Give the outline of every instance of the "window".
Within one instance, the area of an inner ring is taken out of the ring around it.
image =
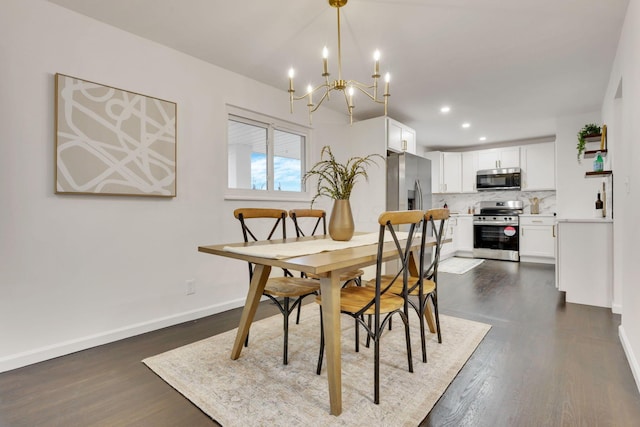
[[[301,181],[305,171],[305,152],[308,136],[308,129],[285,123],[279,123],[268,117],[262,117],[253,113],[239,113],[235,111],[228,116],[228,187],[234,194],[276,195],[282,192],[303,193],[304,189]]]

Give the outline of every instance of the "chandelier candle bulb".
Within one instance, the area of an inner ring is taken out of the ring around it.
[[[379,77],[379,67],[380,51],[378,50],[377,49],[374,53],[374,73],[372,77],[375,79]]]
[[[328,50],[326,46],[323,49],[322,56],[323,54],[323,76],[326,77],[329,75],[328,70]]]
[[[293,68],[290,68],[288,75],[289,77],[289,92],[294,92],[293,85],[293,79],[295,72]]]
[[[385,78],[385,91],[384,96],[389,96],[389,92],[390,74],[388,73],[386,73]]]

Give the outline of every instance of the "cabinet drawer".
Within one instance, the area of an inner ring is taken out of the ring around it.
[[[555,224],[556,218],[552,216],[524,216],[520,215],[519,220],[520,226],[537,225],[547,226],[551,226]]]

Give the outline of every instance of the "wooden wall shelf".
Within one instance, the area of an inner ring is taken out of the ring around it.
[[[608,151],[607,149],[602,149],[604,150],[588,150],[584,152],[584,158],[588,158],[595,157],[596,153],[599,152],[600,152],[602,156],[606,156]]]
[[[587,177],[601,176],[605,176],[612,175],[612,171],[610,170],[606,170],[602,171],[595,172],[595,171],[590,172],[586,172],[585,175]]]
[[[593,134],[587,135],[584,136],[585,141],[590,142],[600,141],[602,136],[601,132],[597,134]]]

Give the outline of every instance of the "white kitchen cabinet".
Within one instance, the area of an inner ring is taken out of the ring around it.
[[[386,118],[387,122],[387,147],[390,151],[401,152],[408,152],[416,155],[417,146],[416,143],[416,131],[397,121],[390,118]]]
[[[462,171],[461,177],[462,181],[461,190],[465,193],[473,192],[477,192],[476,187],[476,176],[478,168],[478,151],[470,151],[468,152],[463,152],[462,155],[461,165]]]
[[[555,190],[555,142],[547,142],[522,146],[520,149],[522,176],[522,190],[530,191],[547,190]]]
[[[433,151],[425,153],[424,156],[432,161],[432,193],[460,193],[462,190],[462,153],[456,152],[448,152]]]
[[[590,305],[602,307],[611,307],[613,290],[613,220],[562,219],[558,221],[557,236],[557,251],[556,284],[559,290],[566,292],[566,302]]]
[[[482,150],[478,150],[478,170],[520,167],[520,147],[504,147],[506,148],[501,148]]]
[[[445,224],[444,235],[443,239],[452,239],[452,241],[448,243],[443,243],[441,251],[440,260],[446,259],[455,255],[457,248],[457,229],[458,215],[451,215],[449,219]]]
[[[472,257],[474,242],[473,225],[473,215],[460,215],[457,217],[456,234],[456,254],[465,257]]]
[[[445,152],[441,154],[443,159],[442,163],[443,167],[442,169],[443,183],[443,193],[460,193],[462,190],[462,153],[458,152]]]
[[[432,194],[441,193],[442,187],[442,152],[438,151],[425,152],[424,157],[431,160],[431,171],[432,175],[431,180],[432,184],[432,188],[431,190]]]
[[[555,263],[556,231],[555,217],[551,216],[531,215],[521,215],[519,218],[520,238],[519,245],[520,261],[525,262],[532,262],[552,264]]]

